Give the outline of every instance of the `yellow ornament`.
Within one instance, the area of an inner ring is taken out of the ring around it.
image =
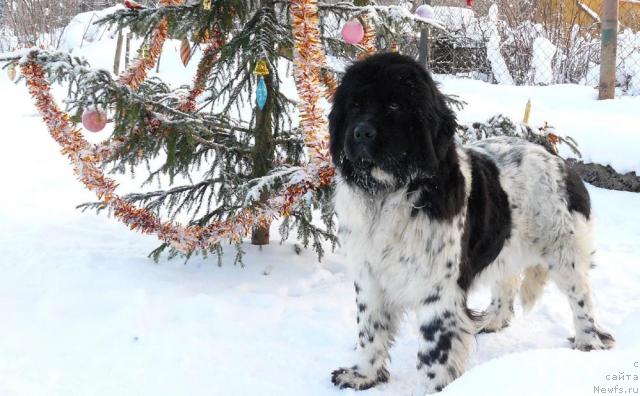
[[[16,71],[16,67],[14,63],[12,63],[8,68],[7,73],[10,80],[13,81],[16,79],[17,72]]]
[[[203,9],[206,10],[211,10],[212,2],[212,0],[203,0]]]
[[[140,52],[140,56],[143,58],[147,58],[149,53],[150,46],[147,44],[146,44],[142,46]]]
[[[257,62],[253,73],[258,76],[265,76],[269,74],[269,70],[265,59],[262,59]]]

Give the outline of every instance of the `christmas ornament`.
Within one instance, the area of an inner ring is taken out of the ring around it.
[[[341,31],[341,34],[344,41],[350,44],[357,44],[361,42],[364,36],[364,28],[361,23],[357,20],[352,20],[345,23]]]
[[[424,5],[420,5],[416,10],[415,13],[422,18],[427,19],[434,19],[435,17],[435,13],[433,7],[427,4],[422,4]]]
[[[96,109],[86,109],[82,115],[82,123],[85,128],[91,132],[99,132],[105,127],[107,120],[107,116],[103,111]]]
[[[181,42],[180,51],[180,55],[183,65],[186,67],[190,60],[192,55],[190,43],[189,43],[188,39],[184,38]]]
[[[7,73],[10,80],[13,81],[16,79],[17,72],[16,71],[16,67],[14,63],[12,63],[8,68]]]
[[[398,45],[396,41],[394,39],[391,43],[390,48],[390,52],[397,53],[398,51]]]
[[[265,59],[262,59],[257,62],[255,67],[253,73],[258,76],[264,76],[269,74],[267,63]]]
[[[266,60],[262,59],[257,62],[253,72],[258,78],[256,93],[256,102],[261,111],[264,107],[265,106],[268,94],[266,84],[264,80],[264,76],[268,75],[269,72]]]
[[[473,6],[473,0],[467,0],[466,2],[469,7]]]
[[[256,102],[261,111],[262,110],[263,110],[266,103],[268,93],[267,90],[266,84],[263,77],[262,76],[258,78],[258,82],[256,92]]]
[[[125,6],[129,9],[142,9],[147,8],[133,0],[125,0],[124,3]]]
[[[212,0],[203,0],[203,9],[206,10],[211,10]]]
[[[71,121],[71,117],[56,105],[39,56],[47,51],[33,52],[21,67],[30,94],[52,137],[63,149],[79,179],[88,190],[95,192],[97,196],[116,218],[133,230],[155,235],[161,240],[182,253],[187,254],[200,249],[207,249],[226,240],[238,242],[257,224],[270,224],[279,216],[286,216],[290,214],[299,200],[309,192],[330,184],[336,172],[330,163],[326,117],[317,102],[322,93],[319,77],[321,67],[326,64],[326,58],[321,46],[317,0],[291,0],[290,8],[296,52],[294,57],[296,85],[300,94],[301,126],[305,143],[309,150],[310,162],[304,166],[300,180],[286,184],[281,192],[271,197],[257,209],[245,209],[235,216],[219,221],[213,221],[207,226],[186,226],[162,220],[145,208],[139,208],[116,194],[117,183],[105,175],[101,167],[102,161],[109,158],[127,142],[127,138],[118,138],[97,145],[87,142],[80,131]],[[119,77],[119,83],[136,89],[144,79],[150,63],[154,62],[167,35],[167,20],[162,19],[152,34],[149,58],[142,58],[129,70]],[[162,0],[161,6],[174,5],[180,0]],[[326,83],[328,88],[335,87],[335,80],[331,77]],[[199,89],[200,84],[196,83],[194,89]]]
[[[149,53],[150,47],[148,44],[144,44],[140,49],[140,57],[143,58],[147,58],[149,57]]]

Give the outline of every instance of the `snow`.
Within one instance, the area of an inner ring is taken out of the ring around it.
[[[532,66],[535,84],[540,84],[545,85],[551,83],[553,79],[553,70],[552,61],[556,51],[556,46],[551,43],[547,38],[542,37],[538,37],[533,40],[532,49],[533,53],[532,58]]]
[[[511,86],[490,84],[482,81],[457,79],[449,76],[436,76],[443,90],[448,93],[457,95],[469,103],[458,115],[460,122],[467,123],[486,120],[495,113],[502,113],[516,120],[522,120],[527,99],[531,99],[532,107],[530,125],[534,127],[543,126],[545,121],[554,126],[559,134],[571,136],[577,141],[584,160],[588,162],[596,162],[610,165],[620,172],[636,171],[640,175],[640,115],[637,111],[640,106],[640,97],[621,96],[613,100],[597,101],[598,89],[585,86],[568,84],[541,86]],[[562,155],[570,155],[569,151],[562,151]]]
[[[509,69],[504,59],[500,50],[501,43],[500,45],[501,38],[497,28],[498,20],[498,8],[496,4],[493,4],[489,9],[487,19],[488,31],[487,29],[488,40],[486,44],[487,50],[487,57],[490,61],[492,71],[497,83],[504,85],[513,85],[514,83],[513,79],[509,72]]]
[[[70,166],[48,134],[22,83],[13,84],[0,72],[0,114],[3,151],[0,157],[0,311],[0,396],[126,395],[408,395],[417,379],[415,367],[418,334],[411,314],[401,329],[391,355],[391,382],[365,392],[335,389],[328,378],[331,370],[350,363],[356,338],[354,291],[342,252],[329,253],[320,264],[312,252],[295,253],[294,240],[259,248],[245,244],[245,268],[234,266],[232,250],[219,268],[214,258],[152,262],[145,255],[159,243],[155,239],[132,232],[106,216],[76,211],[74,205],[95,199],[73,176]],[[640,357],[640,266],[640,194],[602,190],[591,186],[598,243],[592,280],[597,312],[604,327],[614,333],[619,344],[612,351],[584,353],[571,350],[566,338],[572,335],[571,313],[565,299],[553,285],[548,286],[540,303],[528,314],[517,306],[513,325],[500,333],[479,335],[465,375],[446,388],[442,395],[594,395],[594,386],[638,387],[638,381],[612,381],[606,377],[616,373],[637,374]],[[532,99],[531,125],[537,126],[546,121],[577,140],[586,160],[611,164],[620,171],[640,170],[639,97],[625,97],[610,101],[596,101],[596,89],[574,85],[552,85],[544,87],[503,86],[437,75],[444,92],[458,95],[469,104],[457,115],[462,122],[482,121],[499,112],[520,120],[527,100]],[[174,84],[189,83],[198,60],[194,58],[185,70],[172,41],[165,46],[160,73]],[[87,42],[76,52],[87,56],[93,64],[110,70],[116,41],[104,35],[101,41]],[[488,303],[489,293],[482,288],[472,295],[471,306],[479,308]],[[134,180],[118,177],[124,192],[138,188]],[[108,132],[88,136],[93,142],[107,136]]]
[[[73,52],[76,48],[81,49],[84,44],[91,43],[101,40],[105,34],[112,39],[117,32],[116,27],[107,28],[107,26],[99,26],[92,23],[110,14],[119,9],[123,9],[124,5],[118,5],[97,11],[91,11],[78,14],[71,20],[62,33],[60,40],[60,44],[58,49]]]
[[[476,19],[474,11],[470,8],[446,6],[434,6],[435,19],[439,20],[445,26],[447,30],[455,32],[468,30],[472,25],[476,23]]]

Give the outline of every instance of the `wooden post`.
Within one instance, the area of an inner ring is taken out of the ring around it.
[[[618,0],[604,0],[602,5],[601,28],[601,59],[599,89],[599,99],[613,99],[615,95],[616,69],[617,36],[618,30]]]
[[[125,45],[125,67],[126,69],[129,65],[130,55],[130,46],[131,36],[131,32],[128,32],[126,36]]]
[[[425,28],[421,30],[420,35],[418,53],[418,63],[428,69],[428,64],[430,56],[429,49],[429,28]],[[424,0],[424,4],[430,5],[431,0]]]
[[[118,75],[120,70],[120,65],[122,49],[123,39],[122,30],[120,29],[119,28],[118,33],[114,62],[113,70],[114,74],[114,75]]]

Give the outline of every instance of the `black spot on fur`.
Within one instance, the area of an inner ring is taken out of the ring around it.
[[[467,290],[475,276],[490,264],[498,255],[502,249],[505,242],[511,235],[511,213],[507,195],[500,185],[498,169],[491,158],[469,149],[468,154],[470,159],[472,171],[472,185],[468,205],[466,224],[462,240],[462,257],[460,267],[460,275],[458,282],[463,289]]]
[[[360,312],[364,312],[366,309],[367,308],[366,304],[362,303],[361,303],[357,305],[359,313]]]
[[[425,305],[434,303],[440,300],[440,295],[438,294],[432,294],[423,300],[423,304]]]
[[[588,220],[590,217],[591,207],[589,194],[580,177],[574,169],[564,164],[562,166],[564,175],[568,209],[572,212],[577,212],[583,214]]]
[[[427,324],[423,324],[420,329],[424,339],[427,341],[434,341],[436,332],[442,330],[443,324],[442,319],[436,319],[431,322]]]
[[[579,300],[577,303],[581,308],[584,307],[584,300]]]

